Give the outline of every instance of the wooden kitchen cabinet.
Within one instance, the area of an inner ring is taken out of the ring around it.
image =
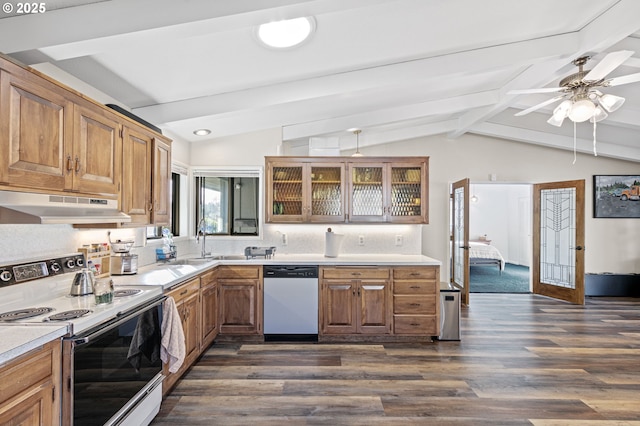
[[[266,157],[266,219],[272,223],[343,223],[347,222],[362,223],[428,223],[428,157],[364,157],[339,159],[335,157]]]
[[[321,268],[320,319],[320,326],[321,334],[371,334],[382,335],[391,333],[391,293],[390,272],[388,268],[330,267],[332,268]]]
[[[414,335],[439,336],[439,266],[406,266],[406,267],[393,267],[393,312],[394,334],[399,335]]]
[[[201,330],[201,352],[207,349],[213,342],[219,332],[218,319],[218,298],[219,294],[218,279],[218,269],[216,268],[201,275],[201,319],[202,323]]]
[[[152,158],[153,164],[152,169],[151,182],[152,206],[150,223],[156,225],[169,225],[171,218],[171,202],[170,198],[171,176],[171,142],[167,139],[162,140],[157,135],[153,140],[153,147]]]
[[[220,335],[262,335],[262,270],[261,266],[229,265],[218,266],[219,306],[219,319]]]
[[[427,206],[428,188],[428,158],[423,157],[390,159],[369,159],[365,162],[361,161],[348,163],[348,190],[349,222],[424,223],[428,223],[428,210]]]
[[[169,373],[167,365],[163,365],[163,371],[166,377],[163,383],[163,392],[166,394],[176,382],[200,355],[201,339],[200,329],[201,325],[200,312],[200,278],[195,278],[184,283],[170,290],[166,295],[174,299],[181,321],[185,338],[185,359],[183,364],[176,373]]]
[[[0,71],[0,150],[0,184],[44,190],[73,192],[117,199],[121,175],[122,144],[115,114],[101,109],[90,102],[42,77],[5,61],[0,61],[0,67],[7,68]]]
[[[327,161],[317,161],[310,157],[304,159],[298,158],[291,158],[284,160],[280,157],[267,157],[266,163],[267,175],[267,193],[266,212],[267,222],[278,223],[329,223],[345,221],[345,167],[343,163]]]
[[[61,343],[59,339],[48,343],[1,366],[0,373],[0,425],[34,425],[47,426],[59,424],[60,412]]]
[[[131,216],[132,221],[128,226],[142,226],[150,224],[159,225],[168,225],[170,220],[170,201],[171,147],[168,140],[163,140],[150,131],[125,124],[123,128],[123,150],[124,154],[123,169],[123,184],[121,204],[123,212]]]

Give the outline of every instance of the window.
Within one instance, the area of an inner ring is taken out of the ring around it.
[[[207,235],[248,236],[259,236],[260,210],[260,175],[259,171],[240,170],[236,171],[214,170],[199,170],[194,172],[195,180],[195,188],[196,234],[200,225]]]

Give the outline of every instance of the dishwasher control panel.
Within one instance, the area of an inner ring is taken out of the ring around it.
[[[314,265],[313,266],[299,265],[265,265],[263,268],[263,274],[264,278],[318,278],[318,266]]]

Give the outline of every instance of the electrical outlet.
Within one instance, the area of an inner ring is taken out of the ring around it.
[[[401,235],[396,235],[395,238],[395,245],[398,246],[402,246],[403,244],[403,236]]]
[[[283,233],[282,236],[282,242],[283,246],[287,246],[288,242],[288,238],[286,233]]]
[[[364,235],[359,235],[358,238],[358,245],[360,246],[364,246],[365,242],[365,240]]]

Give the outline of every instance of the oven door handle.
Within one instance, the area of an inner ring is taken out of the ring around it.
[[[74,346],[81,346],[89,343],[96,338],[104,334],[137,316],[163,303],[167,298],[166,296],[162,296],[161,298],[138,309],[136,309],[132,312],[120,313],[117,314],[115,319],[108,323],[103,327],[101,327],[95,331],[84,336],[78,336],[66,339],[64,340],[71,340]]]

